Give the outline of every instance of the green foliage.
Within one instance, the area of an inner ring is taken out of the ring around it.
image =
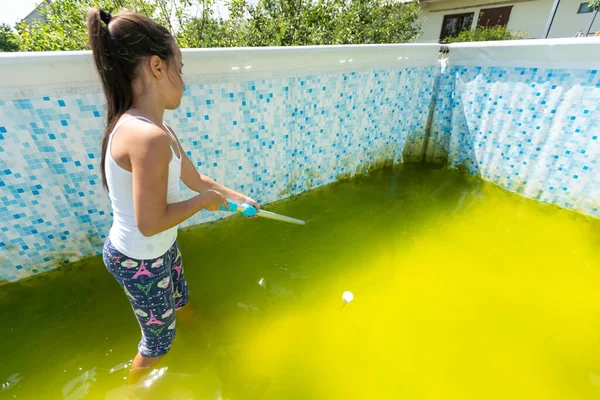
[[[594,0],[590,2],[589,2],[588,6],[591,10],[600,11],[600,0]]]
[[[76,50],[88,49],[86,19],[87,14],[91,6],[89,0],[46,0],[41,7],[41,11],[44,21],[36,21],[30,24],[23,20],[16,25],[18,43],[20,51],[43,51]],[[164,11],[159,8],[161,2],[113,0],[100,0],[93,3],[104,9],[111,10],[126,8],[151,16],[162,23],[168,26]]]
[[[420,9],[417,2],[405,4],[396,1],[384,0],[260,0],[255,6],[246,6],[249,14],[247,45],[252,46],[274,45],[280,46],[334,44],[389,43],[406,42],[415,39],[420,34],[420,26],[417,21]]]
[[[171,31],[181,47],[217,47],[278,46],[407,42],[416,39],[421,32],[418,18],[420,10],[418,2],[401,3],[396,0],[259,0],[255,2],[244,0],[231,0],[227,3],[229,18],[224,19],[216,15],[216,0],[98,0],[93,3],[111,12],[124,8],[145,14],[162,24]],[[30,23],[23,21],[16,25],[17,32],[16,41],[21,51],[75,50],[88,49],[85,18],[90,6],[89,0],[46,0],[47,4],[43,10],[45,21]]]
[[[528,33],[520,32],[511,32],[504,27],[498,26],[496,27],[486,28],[480,27],[474,30],[465,30],[453,37],[445,38],[444,43],[470,42],[489,41],[510,40],[521,39],[525,37]]]
[[[17,39],[15,33],[11,29],[9,25],[4,24],[0,24],[0,52],[11,52],[18,51],[19,47],[17,43]]]

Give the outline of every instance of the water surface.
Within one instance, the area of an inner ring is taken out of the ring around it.
[[[226,399],[230,400],[333,399],[594,399],[600,397],[600,221],[519,197],[480,180],[446,170],[408,166],[333,185],[272,205],[266,209],[308,220],[304,228],[266,220],[245,220],[237,217],[180,231],[180,243],[194,311],[193,318],[178,321],[176,343],[150,380],[134,386],[127,381],[125,365],[135,354],[140,331],[124,293],[105,269],[100,258],[93,258],[70,267],[0,288],[0,365],[1,399]],[[345,290],[353,291],[356,300],[344,306],[341,297]]]

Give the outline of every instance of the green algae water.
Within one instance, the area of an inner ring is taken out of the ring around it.
[[[332,185],[267,207],[271,211],[308,220],[304,227],[263,220],[247,220],[237,217],[180,231],[180,240],[193,311],[178,318],[176,341],[170,353],[146,379],[135,384],[127,381],[127,362],[134,356],[141,333],[125,295],[97,257],[58,271],[0,287],[0,378],[2,399],[211,399],[218,400],[345,399],[596,399],[600,392],[600,221],[517,196],[480,180],[443,169],[407,166]],[[354,301],[345,305],[341,296],[347,289],[355,295]]]

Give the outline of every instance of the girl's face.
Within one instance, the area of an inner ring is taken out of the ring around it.
[[[167,64],[167,74],[166,79],[161,79],[161,92],[165,101],[165,108],[171,110],[175,109],[179,107],[185,86],[182,75],[183,71],[182,55],[181,51],[175,43],[173,43],[174,50],[174,54],[171,60]]]
[[[155,100],[160,102],[165,109],[173,110],[179,107],[185,86],[182,75],[182,70],[183,66],[182,59],[182,53],[173,41],[173,54],[169,60],[164,60],[157,56],[151,56],[148,60],[148,62],[143,64],[143,74],[134,86],[137,85],[137,91],[140,96],[149,95],[148,89],[156,96]]]

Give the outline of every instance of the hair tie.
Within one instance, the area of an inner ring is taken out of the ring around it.
[[[103,10],[100,10],[100,18],[107,26],[110,22],[112,17],[110,13]]]

